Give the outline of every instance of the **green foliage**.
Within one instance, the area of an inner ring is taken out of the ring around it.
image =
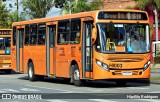
[[[72,13],[77,13],[86,11],[90,11],[90,7],[88,3],[82,0],[78,0],[78,1],[72,8]]]
[[[91,11],[94,10],[99,10],[99,9],[104,7],[104,3],[103,0],[93,0],[90,4]]]
[[[8,15],[9,12],[10,11],[6,9],[6,5],[4,3],[3,5],[1,0],[0,3],[0,28],[8,28],[8,21],[9,13]]]
[[[94,0],[91,2],[90,3],[85,1],[86,0],[82,0],[74,1],[76,0],[71,0],[72,9],[71,10],[72,13],[77,13],[81,12],[90,11],[97,10],[103,8],[103,4],[104,6],[103,1],[104,0]],[[63,1],[64,1],[64,5],[62,6],[61,4],[62,9],[65,11],[69,11],[69,6],[68,2],[64,0],[61,0],[58,2]],[[67,13],[69,12],[64,12]]]
[[[12,28],[12,23],[17,21],[17,18],[18,16],[18,21],[22,21],[25,20],[25,16],[22,12],[19,16],[19,18],[18,15],[18,11],[17,10],[12,12],[9,12],[11,11],[6,8],[6,4],[2,4],[1,0],[0,2],[0,28]]]
[[[153,24],[149,24],[150,29],[152,30],[154,28]]]
[[[53,0],[22,0],[21,3],[23,7],[24,12],[22,13],[28,14],[31,19],[34,18],[44,18],[48,12],[54,5],[53,4]]]
[[[67,6],[67,0],[54,0],[54,4],[56,8],[61,8],[65,7],[66,4]]]
[[[155,64],[160,64],[160,56],[156,55],[158,56],[154,57],[154,62],[153,66],[157,65]]]
[[[12,27],[12,23],[17,21],[17,16],[18,18],[18,22],[19,21],[24,21],[25,19],[25,14],[23,13],[20,14],[19,17],[18,17],[18,11],[16,10],[17,11],[10,12],[9,17],[8,24],[10,29]]]
[[[8,20],[9,18],[9,10],[6,9],[6,5],[4,3],[3,5],[1,0],[0,3],[0,28],[9,28]]]
[[[134,8],[130,6],[129,6],[128,6],[125,8],[130,10]]]
[[[144,8],[147,7],[151,10],[153,11],[155,8],[159,11],[160,9],[160,0],[136,0],[137,7],[141,9],[142,10],[146,9]]]

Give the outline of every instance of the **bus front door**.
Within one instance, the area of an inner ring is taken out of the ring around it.
[[[47,67],[47,71],[46,69],[47,75],[55,75],[55,41],[56,29],[56,25],[49,25],[47,31],[48,29],[47,33],[48,31],[47,38],[47,54],[46,59],[47,63],[46,61],[47,65],[46,63]]]
[[[18,73],[19,72],[23,72],[23,42],[24,32],[24,28],[19,28],[17,31],[17,37],[16,50],[17,54],[16,52],[16,57],[17,61],[16,59],[17,68]]]
[[[92,23],[93,25],[92,21],[84,21],[83,26],[84,31],[83,29],[83,35],[82,40],[83,38],[83,42],[82,45],[83,43],[82,47],[83,45],[82,50],[83,55],[82,53],[83,57],[82,58],[83,60],[82,59],[83,66],[83,71],[82,75],[83,73],[83,78],[87,78],[91,79],[93,77],[92,74],[93,69],[92,68],[92,41],[91,39],[92,35],[91,37],[92,31]]]

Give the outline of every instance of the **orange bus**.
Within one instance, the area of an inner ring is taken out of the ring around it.
[[[11,71],[11,56],[10,52],[11,42],[11,37],[12,29],[0,29],[0,69],[1,71],[5,71],[6,73],[10,73]]]
[[[97,10],[99,11],[84,12],[82,13],[72,14],[56,17],[48,18],[44,18],[26,21],[18,22],[14,22],[12,26],[13,35],[12,50],[12,68],[16,71],[24,73],[28,73],[30,81],[34,81],[38,78],[43,78],[44,76],[53,77],[60,77],[66,79],[70,79],[70,83],[74,83],[74,85],[79,86],[86,80],[103,80],[108,79],[114,80],[119,85],[125,85],[129,79],[150,79],[150,40],[149,21],[147,13],[143,11],[135,10]]]

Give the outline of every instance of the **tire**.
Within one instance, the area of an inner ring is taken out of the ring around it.
[[[72,71],[72,77],[71,77],[75,86],[82,86],[83,84],[83,80],[80,79],[80,73],[78,67],[78,65],[72,65],[73,70]]]
[[[36,81],[37,79],[37,78],[34,73],[34,66],[32,62],[30,62],[28,66],[28,76],[30,81]]]
[[[121,86],[122,87],[126,86],[127,82],[126,80],[117,80],[116,83],[117,86]]]

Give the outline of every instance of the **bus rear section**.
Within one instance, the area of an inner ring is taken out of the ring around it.
[[[11,71],[11,54],[10,56],[11,52],[10,54],[11,40],[11,29],[0,29],[0,71],[5,71],[6,73],[10,73]]]

